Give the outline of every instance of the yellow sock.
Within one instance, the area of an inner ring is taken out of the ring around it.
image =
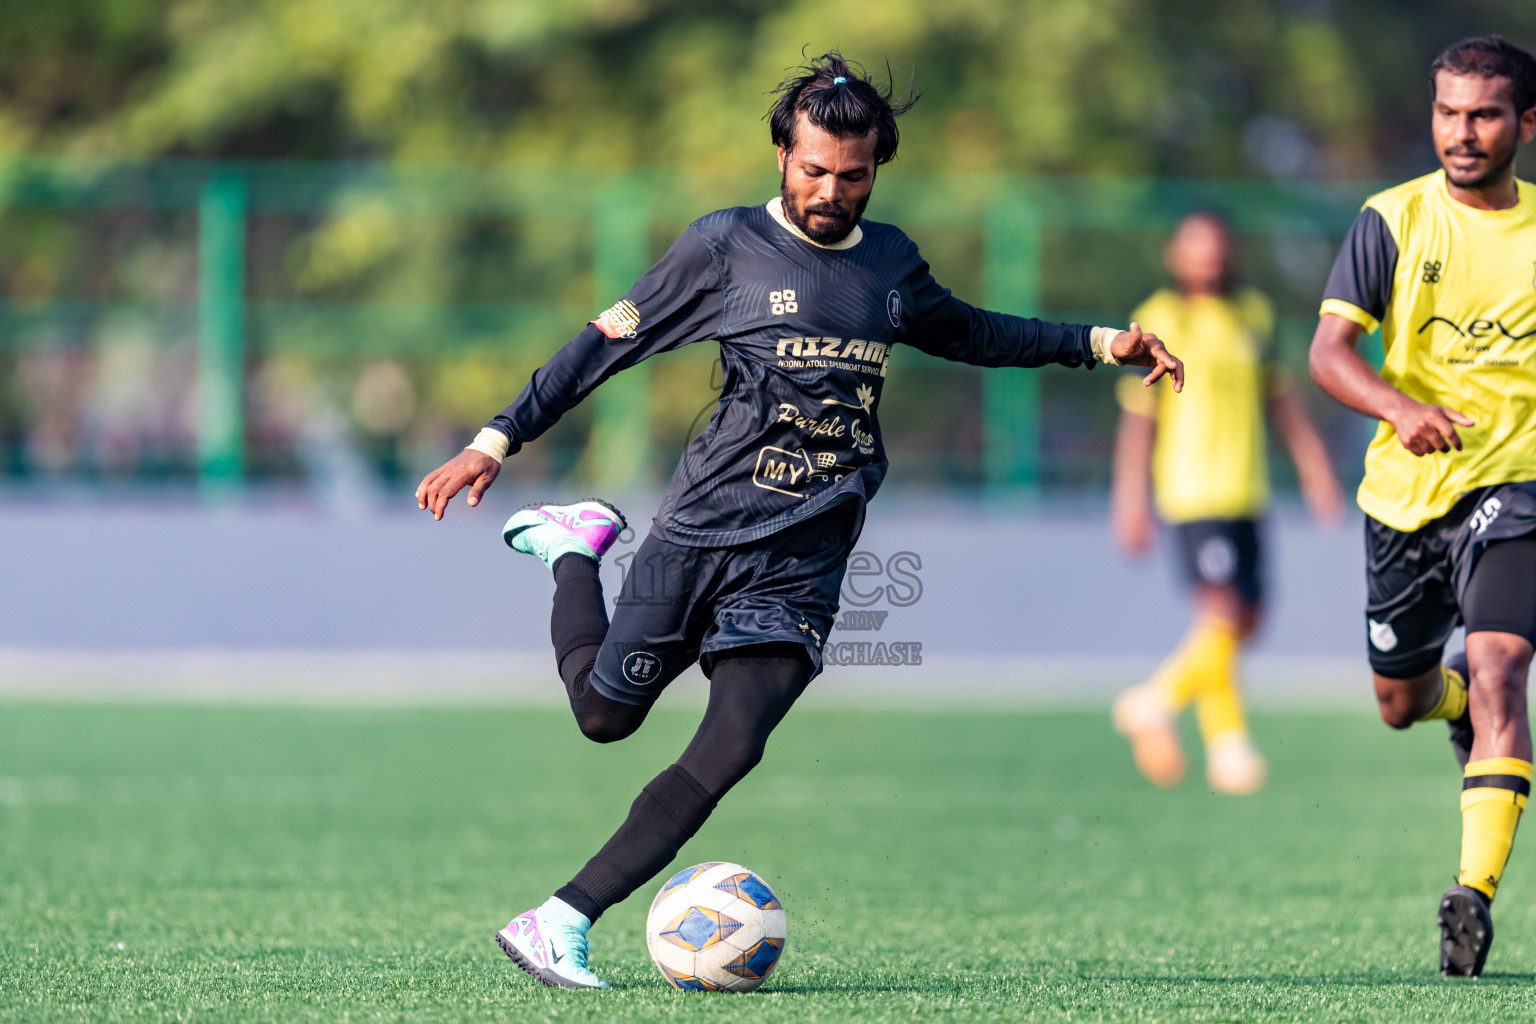
[[[1440,692],[1433,707],[1421,717],[1420,721],[1439,719],[1456,720],[1466,711],[1468,699],[1468,681],[1459,673],[1443,664],[1440,667],[1441,682]]]
[[[1208,750],[1218,738],[1236,735],[1246,737],[1247,728],[1242,699],[1237,680],[1237,661],[1240,644],[1236,632],[1228,623],[1212,622],[1208,627],[1209,635],[1206,641],[1203,669],[1204,685],[1196,696],[1197,721],[1203,742]]]
[[[1200,620],[1193,626],[1181,645],[1162,666],[1150,683],[1171,710],[1176,714],[1210,686],[1214,677],[1219,676],[1230,681],[1231,669],[1237,646],[1236,636],[1230,625],[1214,620]]]
[[[1533,770],[1531,762],[1514,758],[1498,757],[1469,762],[1466,767],[1462,797],[1463,829],[1459,884],[1475,888],[1492,900],[1509,856],[1519,818],[1528,800]]]

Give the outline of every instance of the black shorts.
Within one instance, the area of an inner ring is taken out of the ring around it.
[[[677,545],[650,533],[626,567],[623,587],[591,676],[592,685],[607,698],[632,705],[646,705],[656,700],[665,687],[697,660],[708,676],[712,674],[714,654],[727,649],[773,642],[803,643],[812,664],[812,679],[822,670],[822,647],[839,610],[839,592],[860,521],[856,505],[846,501],[766,538],[731,547],[703,548]]]
[[[1536,640],[1536,565],[1525,565],[1536,552],[1536,543],[1507,543],[1536,534],[1536,481],[1480,487],[1464,495],[1448,513],[1411,532],[1398,531],[1367,516],[1366,531],[1368,601],[1366,610],[1368,651],[1373,671],[1391,678],[1412,678],[1439,664],[1446,640],[1464,620],[1470,632],[1487,631],[1510,632]]]
[[[1174,529],[1178,541],[1180,566],[1187,582],[1192,585],[1233,586],[1248,601],[1258,604],[1263,598],[1262,546],[1258,522],[1253,519],[1207,519],[1175,524]]]

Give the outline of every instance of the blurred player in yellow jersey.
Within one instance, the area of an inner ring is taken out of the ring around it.
[[[1267,406],[1296,464],[1303,496],[1318,521],[1334,526],[1342,516],[1343,498],[1324,446],[1292,389],[1274,364],[1273,311],[1263,294],[1235,283],[1233,242],[1226,222],[1207,211],[1185,217],[1167,246],[1164,259],[1175,285],[1158,291],[1137,309],[1132,318],[1157,333],[1181,339],[1191,383],[1175,402],[1160,388],[1145,389],[1127,377],[1118,382],[1122,414],[1116,443],[1112,495],[1112,529],[1122,549],[1139,556],[1149,548],[1153,531],[1152,494],[1160,517],[1173,527],[1181,561],[1193,591],[1194,621],[1182,644],[1148,683],[1127,689],[1115,702],[1114,723],[1130,740],[1138,768],[1157,785],[1170,786],[1182,780],[1187,766],[1174,723],[1182,710],[1193,702],[1205,748],[1208,781],[1217,792],[1249,794],[1263,785],[1267,767],[1250,739],[1236,675],[1240,648],[1258,627],[1263,598],[1260,518],[1269,504],[1264,413]]]
[[[1490,907],[1532,784],[1532,745],[1525,693],[1536,633],[1536,188],[1514,176],[1517,145],[1536,139],[1536,58],[1498,37],[1462,40],[1432,63],[1432,136],[1443,169],[1369,198],[1354,223],[1331,272],[1311,353],[1312,376],[1340,403],[1381,421],[1366,455],[1358,502],[1366,514],[1367,646],[1381,718],[1396,729],[1427,719],[1446,719],[1463,772],[1461,861],[1458,882],[1442,895],[1438,910],[1443,974],[1478,975],[1494,938]],[[1380,326],[1386,358],[1379,373],[1354,350],[1358,337]],[[1466,624],[1466,654],[1444,658],[1444,647],[1455,626]],[[1190,359],[1190,395],[1196,392],[1196,363]]]

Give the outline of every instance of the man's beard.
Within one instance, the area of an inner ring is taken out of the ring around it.
[[[868,195],[861,199],[851,216],[842,205],[834,203],[814,203],[808,206],[802,216],[787,188],[787,175],[781,177],[781,191],[783,211],[788,220],[803,234],[820,245],[832,245],[844,240],[858,223],[867,205]],[[813,214],[822,214],[835,217],[848,217],[845,222],[832,224],[822,228],[812,228],[807,219]]]
[[[1490,163],[1484,171],[1472,180],[1457,180],[1456,173],[1447,168],[1446,173],[1449,180],[1458,187],[1474,191],[1484,189],[1496,184],[1509,173],[1516,155],[1516,148],[1512,145],[1507,154],[1500,160]]]

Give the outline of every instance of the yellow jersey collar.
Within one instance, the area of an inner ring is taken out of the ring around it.
[[[1455,199],[1449,193],[1449,185],[1444,169],[1436,172],[1438,183],[1437,195],[1452,209],[1470,216],[1494,218],[1511,218],[1529,215],[1532,199],[1530,185],[1516,177],[1515,182],[1517,193],[1517,202],[1514,206],[1500,210],[1483,210],[1470,206]]]

